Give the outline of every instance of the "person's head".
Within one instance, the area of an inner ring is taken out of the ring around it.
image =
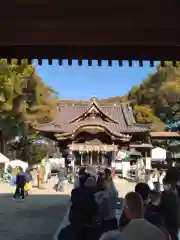
[[[170,168],[167,170],[166,177],[165,177],[168,182],[173,186],[171,187],[175,187],[176,183],[179,178],[179,172],[177,168],[173,167],[171,168]]]
[[[143,183],[138,183],[135,187],[135,192],[139,193],[140,194],[142,198],[144,203],[148,203],[150,195],[150,189],[148,185],[149,184]]]
[[[112,176],[111,171],[109,168],[105,168],[104,172],[106,180],[107,179],[108,180],[112,180]]]
[[[158,169],[156,168],[154,168],[154,173],[157,173],[158,171]]]
[[[79,177],[84,176],[86,172],[86,168],[84,167],[83,167],[79,169],[79,174],[78,172],[79,176]]]
[[[89,176],[85,182],[84,186],[90,188],[95,188],[96,186],[96,181],[95,177],[91,176]]]
[[[167,193],[172,191],[173,189],[171,181],[166,177],[163,179],[163,187],[165,192],[167,192]]]
[[[22,167],[18,167],[18,171],[19,173],[23,172],[23,168]]]
[[[151,191],[150,197],[151,201],[152,204],[156,206],[160,204],[161,199],[161,195],[160,192],[155,191]]]
[[[89,174],[85,173],[81,175],[79,175],[79,179],[80,187],[84,187],[86,180],[91,176]]]
[[[144,216],[144,205],[143,200],[140,194],[136,192],[130,192],[125,196],[124,203],[124,212],[125,214],[130,220],[139,218],[143,218]]]

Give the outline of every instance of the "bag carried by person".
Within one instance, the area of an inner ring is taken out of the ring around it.
[[[29,188],[29,184],[27,182],[24,186],[24,191],[27,192],[28,192]]]

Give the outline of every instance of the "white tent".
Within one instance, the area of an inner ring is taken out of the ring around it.
[[[23,170],[24,172],[28,167],[28,163],[22,161],[18,159],[16,159],[14,160],[9,162],[5,164],[5,171],[6,173],[9,166],[13,168],[17,167],[21,167]]]
[[[10,160],[5,156],[1,153],[0,154],[0,163],[5,163],[3,164],[10,162]]]
[[[166,159],[166,155],[167,151],[164,149],[159,147],[155,147],[157,148],[152,149],[152,161],[164,161]]]

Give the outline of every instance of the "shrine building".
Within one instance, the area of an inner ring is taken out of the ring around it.
[[[150,125],[146,124],[138,124],[135,120],[132,109],[129,103],[120,103],[112,104],[102,103],[97,100],[98,99],[92,98],[89,104],[79,103],[60,102],[55,119],[52,122],[43,124],[36,126],[36,130],[45,136],[58,141],[61,151],[68,149],[76,155],[81,155],[81,161],[87,162],[91,164],[103,164],[103,156],[108,154],[108,162],[115,158],[118,150],[135,150],[141,152],[142,155],[147,157],[151,155],[151,150],[152,146],[150,136]]]

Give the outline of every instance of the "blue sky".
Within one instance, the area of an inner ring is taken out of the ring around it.
[[[54,60],[52,66],[49,66],[47,61],[45,59],[40,67],[38,64],[35,59],[36,70],[38,74],[46,84],[56,90],[59,94],[60,99],[89,100],[93,95],[100,99],[115,96],[121,96],[125,94],[130,90],[132,86],[137,85],[149,74],[155,71],[155,68],[149,68],[149,62],[145,62],[143,67],[139,67],[138,63],[136,62],[133,63],[133,67],[128,67],[128,62],[124,61],[123,63],[123,67],[118,66],[117,62],[113,62],[113,66],[109,67],[107,66],[107,62],[103,62],[103,66],[98,67],[96,61],[94,61],[92,66],[88,66],[86,61],[83,61],[83,66],[78,66],[77,62],[73,60],[73,65],[68,67],[67,61],[63,61],[63,66],[59,66],[57,61]]]

